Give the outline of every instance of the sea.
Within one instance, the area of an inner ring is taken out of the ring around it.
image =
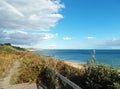
[[[96,59],[97,63],[101,64],[101,63],[110,65],[116,68],[120,67],[120,50],[112,50],[108,49],[110,50],[106,50],[100,49],[101,50],[97,49],[96,50],[90,49],[73,49],[75,50],[71,49],[48,49],[50,50],[47,49],[43,50],[38,50],[32,51],[35,53],[46,56],[50,56],[56,58],[58,60],[64,60],[73,62],[82,63],[84,64],[89,61],[90,62],[92,58],[93,54]]]

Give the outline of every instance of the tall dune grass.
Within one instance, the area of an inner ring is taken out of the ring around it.
[[[0,78],[4,78],[8,73],[9,70],[12,66],[14,62],[17,58],[17,55],[13,53],[9,53],[1,51],[0,52]]]
[[[72,81],[77,84],[84,89],[120,89],[120,75],[119,70],[105,64],[98,64],[97,65],[96,60],[93,55],[92,62],[84,66],[84,69],[81,69],[81,70],[68,65],[63,62],[65,61],[60,60],[58,61],[51,57],[47,57],[35,54],[31,52],[26,51],[22,52],[18,52],[12,48],[12,52],[10,46],[7,48],[0,48],[0,49],[4,51],[0,51],[0,78],[4,77],[8,72],[11,67],[15,61],[16,59],[20,61],[20,66],[19,70],[13,77],[12,82],[13,84],[20,83],[31,82],[29,83],[35,82],[38,80],[40,81],[50,89],[56,88],[55,87],[56,77],[49,71],[45,68],[49,67],[53,69],[58,72]],[[61,85],[67,88],[64,89],[69,89],[65,83],[61,81]]]

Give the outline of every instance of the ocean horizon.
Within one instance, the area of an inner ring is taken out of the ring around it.
[[[37,50],[33,51],[34,53],[46,56],[50,56],[55,58],[59,60],[72,61],[72,62],[83,63],[83,64],[87,62],[87,61],[91,61],[92,57],[92,54],[94,49],[46,49],[42,50]],[[95,57],[97,61],[97,62],[101,64],[101,63],[110,65],[118,68],[119,66],[120,68],[120,50],[116,49],[96,49],[95,52]]]

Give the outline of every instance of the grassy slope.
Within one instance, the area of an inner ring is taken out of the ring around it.
[[[0,44],[0,51],[1,51],[5,52],[10,53],[14,51],[20,52],[21,51],[25,51],[26,49],[18,47],[12,46],[11,44],[7,45],[9,44]]]
[[[17,47],[15,47],[10,44],[0,44],[0,78],[1,78],[5,77],[11,67],[16,59],[18,59],[19,55],[18,57],[19,52],[21,52],[25,50],[25,49]]]
[[[50,85],[54,86],[54,84],[55,78],[53,81],[53,78],[54,76],[50,74],[50,72],[46,70],[46,66],[49,66],[53,68],[57,71],[63,75],[67,77],[79,85],[82,86],[83,89],[85,88],[88,89],[105,89],[101,87],[107,86],[105,87],[115,87],[117,86],[119,88],[109,88],[112,89],[120,89],[119,85],[120,81],[120,77],[118,77],[118,74],[115,69],[108,66],[100,65],[95,65],[91,64],[87,66],[85,70],[80,70],[72,67],[65,64],[64,61],[56,61],[54,58],[37,55],[27,51],[22,51],[25,50],[18,47],[16,47],[9,45],[1,45],[0,48],[0,61],[3,61],[1,62],[0,63],[0,74],[6,73],[8,69],[9,71],[9,67],[8,66],[10,66],[14,63],[15,59],[19,59],[19,60],[21,63],[20,71],[13,77],[12,82],[15,83],[32,82],[36,82],[36,81],[38,77],[41,79],[38,79],[50,88],[49,89],[54,89],[49,87]],[[100,81],[96,80],[96,77],[97,77],[101,79]],[[101,84],[104,80],[105,82],[104,84]],[[108,75],[105,74],[108,72]],[[105,77],[103,76],[104,74],[105,76]],[[105,85],[104,85],[105,83],[107,84]],[[112,80],[113,82],[110,81]],[[93,82],[96,81],[98,82]],[[97,76],[95,77],[93,76]],[[7,69],[6,67],[7,66]],[[113,78],[114,77],[116,78]]]

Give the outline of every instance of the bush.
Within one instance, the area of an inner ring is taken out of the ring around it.
[[[120,77],[118,72],[117,69],[116,69],[111,66],[104,64],[98,64],[96,61],[95,56],[93,56],[92,61],[92,62],[87,64],[85,70],[84,74],[80,77],[80,79],[81,83],[79,85],[84,89],[120,89]]]
[[[20,55],[21,67],[20,69],[17,83],[28,82],[34,82],[37,78],[41,78],[39,80],[45,85],[46,85],[48,89],[55,89],[57,81],[56,80],[56,76],[49,71],[46,67],[46,66],[50,67],[61,74],[69,79],[84,89],[120,89],[120,77],[119,73],[120,71],[108,65],[104,64],[99,64],[96,62],[95,55],[93,55],[92,60],[92,61],[85,65],[85,68],[81,69],[82,70],[70,66],[64,63],[64,61],[57,61],[50,57],[40,56],[41,55],[36,55],[30,52],[24,52],[20,54],[18,55]],[[60,83],[62,87],[62,89],[71,89],[67,84],[62,81],[58,83]]]
[[[47,88],[48,89],[56,89],[56,85],[57,81],[56,79],[56,75],[51,72],[46,66],[45,69],[44,67],[39,76],[39,77],[42,81],[42,82]]]
[[[113,83],[118,83],[119,85],[120,81],[120,78],[119,78],[117,70],[116,70],[112,67],[107,65],[101,64],[99,65],[95,64],[97,65],[89,64],[86,69],[84,75],[82,77],[83,83],[84,81],[83,86],[84,84],[83,88],[88,89],[88,88],[91,89],[115,89],[112,87],[115,87],[115,84]]]

